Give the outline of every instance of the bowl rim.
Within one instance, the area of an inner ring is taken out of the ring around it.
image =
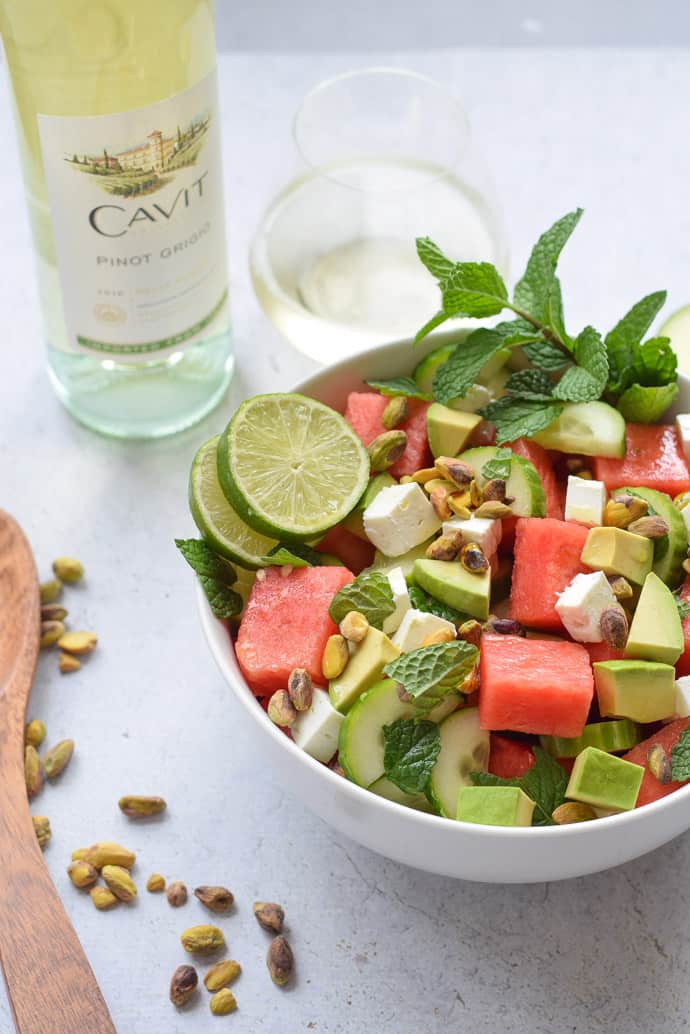
[[[195,587],[201,624],[216,664],[242,705],[264,733],[268,734],[280,748],[315,776],[324,776],[334,791],[346,793],[353,804],[384,808],[393,817],[402,813],[422,827],[454,829],[450,836],[485,837],[489,831],[500,840],[546,839],[595,836],[604,823],[607,830],[624,832],[628,826],[676,808],[690,799],[690,782],[654,802],[616,814],[602,817],[595,822],[582,822],[549,826],[507,827],[450,820],[443,816],[416,810],[376,794],[333,771],[329,766],[318,761],[301,749],[271,722],[244,678],[237,661],[229,623],[214,616],[198,580]],[[297,384],[292,391],[308,395],[313,382],[321,380],[325,375],[337,375],[342,368],[350,365],[354,358],[363,364],[374,355],[396,351],[403,345],[410,345],[409,339],[402,339],[382,346],[376,346],[323,368]],[[679,381],[690,388],[690,376],[678,372]],[[228,662],[228,650],[233,662]]]

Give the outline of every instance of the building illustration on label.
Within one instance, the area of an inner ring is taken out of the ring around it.
[[[99,154],[73,154],[64,157],[64,161],[75,170],[93,177],[101,188],[109,194],[129,198],[154,193],[171,181],[177,172],[195,164],[204,144],[208,131],[211,117],[208,111],[191,121],[185,129],[177,125],[174,131],[167,135],[158,128],[153,129],[142,142],[123,150],[110,150],[105,146]]]

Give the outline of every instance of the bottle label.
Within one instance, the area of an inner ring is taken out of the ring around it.
[[[210,336],[225,318],[227,283],[219,116],[215,71],[192,88],[145,108],[101,116],[71,116],[37,115],[69,348],[77,351],[136,362],[177,350],[202,336]]]

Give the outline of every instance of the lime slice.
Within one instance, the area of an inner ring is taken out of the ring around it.
[[[245,568],[254,569],[264,566],[261,558],[277,544],[275,539],[266,537],[245,524],[227,500],[221,488],[217,471],[217,452],[220,436],[216,436],[202,445],[197,452],[192,464],[189,485],[189,502],[192,516],[204,540],[217,552]]]
[[[218,449],[218,475],[223,491],[240,516],[257,531],[286,540],[303,540],[325,532],[345,517],[357,503],[369,480],[369,459],[363,445],[340,414],[320,402],[298,394],[269,394],[256,396],[241,404],[222,435]]]

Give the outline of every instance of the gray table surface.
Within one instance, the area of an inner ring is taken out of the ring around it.
[[[254,742],[235,733],[237,712],[201,638],[189,572],[174,552],[172,537],[191,531],[185,497],[188,464],[198,443],[223,426],[237,401],[256,390],[285,389],[314,368],[282,341],[257,306],[247,274],[247,246],[263,205],[293,168],[288,119],[305,89],[324,75],[363,63],[361,55],[223,56],[221,70],[233,307],[239,368],[229,398],[202,426],[159,444],[124,444],[100,439],[73,423],[53,396],[44,371],[30,241],[15,146],[8,142],[0,170],[2,373],[0,377],[0,501],[26,528],[44,577],[55,554],[77,553],[87,565],[87,582],[67,595],[75,625],[99,630],[99,649],[78,674],[60,677],[53,654],[41,658],[30,710],[47,722],[51,741],[71,735],[78,743],[75,759],[59,785],[47,787],[33,811],[50,815],[55,834],[45,856],[122,1034],[192,1034],[230,1023],[235,1031],[411,1032],[442,1031],[564,1032],[686,1030],[690,1011],[688,883],[690,836],[611,872],[559,884],[503,887],[454,882],[389,862],[339,835],[307,811],[258,759]],[[609,326],[642,293],[666,285],[672,308],[690,300],[690,145],[686,129],[688,51],[458,51],[380,55],[380,59],[433,73],[464,97],[505,206],[517,271],[539,230],[579,202],[588,211],[562,265],[572,323]],[[183,959],[178,933],[206,916],[195,900],[178,912],[143,892],[134,905],[101,915],[68,881],[65,870],[72,849],[98,839],[121,839],[137,851],[140,884],[152,870],[189,883],[227,883],[238,897],[237,913],[223,922],[231,953],[245,968],[236,986],[240,1012],[224,1020],[212,1018],[204,1000],[180,1016],[167,1001],[168,976]],[[266,941],[250,913],[255,898],[279,899],[285,906],[299,969],[296,984],[283,993],[270,985],[263,963]],[[115,803],[123,792],[163,793],[171,807],[160,823],[136,827],[120,816]],[[0,125],[9,126],[9,100],[5,84],[0,90]],[[0,1031],[12,1030],[8,1006],[0,1000]]]

